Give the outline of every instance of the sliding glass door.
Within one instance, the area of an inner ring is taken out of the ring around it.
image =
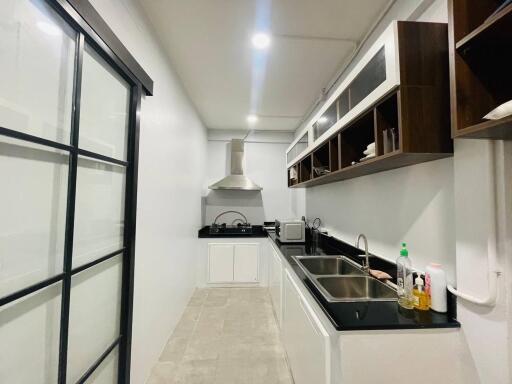
[[[18,384],[49,383],[110,383],[127,382],[130,351],[137,157],[137,111],[140,106],[141,88],[110,59],[108,55],[56,6],[57,2],[38,0],[2,0],[0,7],[0,216],[0,383]]]

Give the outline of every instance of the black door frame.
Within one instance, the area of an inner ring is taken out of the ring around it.
[[[120,334],[112,343],[84,373],[77,383],[84,383],[115,348],[119,346],[118,383],[126,384],[130,382],[134,282],[136,217],[141,102],[143,94],[152,95],[153,82],[131,55],[87,0],[43,0],[48,4],[76,31],[76,41],[71,132],[70,144],[64,144],[0,126],[0,135],[64,151],[69,153],[69,164],[63,272],[0,298],[0,307],[62,281],[58,384],[66,384],[70,301],[72,276],[118,255],[123,254],[120,326]],[[123,248],[76,268],[72,268],[73,239],[74,227],[78,155],[125,167],[126,175]],[[83,55],[85,44],[92,46],[131,86],[130,97],[127,152],[127,159],[124,161],[78,148]]]

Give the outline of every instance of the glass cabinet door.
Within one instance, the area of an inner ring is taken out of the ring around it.
[[[291,162],[292,161],[301,153],[308,147],[308,132],[306,132],[299,140],[290,150],[287,154],[287,162]]]
[[[350,102],[350,110],[358,104],[375,89],[386,80],[386,66],[385,49],[383,46],[361,71],[349,86]]]

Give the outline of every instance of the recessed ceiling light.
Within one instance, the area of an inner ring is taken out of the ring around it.
[[[271,40],[270,36],[266,33],[255,33],[252,37],[251,41],[252,41],[253,46],[257,49],[265,49],[269,47]]]
[[[250,124],[254,124],[258,121],[258,117],[256,115],[252,114],[251,114],[247,116],[247,122]]]

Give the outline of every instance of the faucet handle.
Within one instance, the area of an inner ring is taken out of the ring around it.
[[[357,254],[356,256],[361,259],[366,260],[366,258],[370,256],[369,254],[363,253],[361,254]]]

